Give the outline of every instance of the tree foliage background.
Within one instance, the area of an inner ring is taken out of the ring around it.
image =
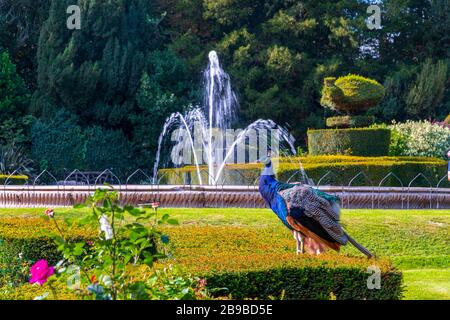
[[[165,118],[170,112],[183,110],[190,104],[201,104],[201,71],[207,66],[207,52],[217,50],[224,67],[230,74],[241,105],[238,127],[260,118],[270,118],[291,128],[299,146],[305,145],[306,128],[324,128],[325,118],[334,114],[320,107],[320,94],[324,77],[355,73],[378,80],[386,89],[386,97],[379,106],[368,111],[380,122],[401,121],[409,119],[429,119],[441,121],[450,113],[449,67],[450,61],[450,0],[389,0],[377,1],[382,8],[382,29],[370,31],[366,25],[368,0],[132,0],[0,0],[0,144],[23,144],[38,168],[46,167],[63,172],[74,168],[92,170],[111,168],[126,173],[137,168],[150,169],[155,152],[156,142]],[[75,2],[81,6],[82,30],[66,29],[67,7]]]

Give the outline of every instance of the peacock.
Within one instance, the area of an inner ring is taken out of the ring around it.
[[[277,181],[274,174],[272,162],[269,155],[258,162],[264,163],[264,168],[261,175],[259,185],[259,192],[265,200],[268,205],[288,229],[290,229],[296,241],[296,254],[305,253],[305,246],[309,254],[319,254],[323,252],[328,248],[339,251],[341,246],[350,243],[369,258],[374,256],[371,252],[359,244],[345,232],[340,223],[340,200],[338,197],[328,194],[310,186],[297,183],[284,183]]]

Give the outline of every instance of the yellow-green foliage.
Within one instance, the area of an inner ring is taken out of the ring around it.
[[[388,173],[392,172],[398,176],[406,186],[419,172],[424,174],[432,183],[437,183],[446,172],[446,162],[440,159],[425,157],[365,157],[338,155],[324,155],[318,156],[280,158],[274,159],[274,163],[277,164],[276,170],[277,176],[280,180],[285,181],[292,177],[293,181],[300,179],[301,175],[299,171],[301,163],[307,174],[311,178],[317,183],[322,176],[330,172],[327,178],[321,182],[322,184],[347,185],[352,177],[362,171],[371,181],[355,181],[357,184],[362,185],[378,184]],[[254,182],[259,176],[262,168],[261,164],[253,163],[248,164],[229,164],[224,171],[226,181],[232,181],[236,183],[248,184],[250,182]],[[166,182],[174,184],[182,184],[184,173],[189,173],[193,181],[196,182],[196,168],[191,166],[178,169],[164,169],[160,170],[160,175],[165,175]],[[398,182],[394,179],[386,179],[384,186],[399,186]]]
[[[24,175],[10,175],[0,174],[0,184],[3,184],[7,181],[14,185],[19,184],[21,184],[19,185],[25,184],[28,179],[28,176]]]
[[[324,79],[324,85],[322,92],[321,105],[337,111],[349,113],[358,113],[363,112],[376,105],[382,100],[385,94],[385,90],[383,86],[375,80],[356,75],[350,74],[349,75],[337,78],[329,77]]]
[[[2,217],[0,220],[0,238],[1,242],[0,249],[0,260],[3,253],[9,256],[16,256],[20,254],[28,261],[36,261],[40,259],[45,259],[55,264],[61,257],[51,236],[58,234],[56,227],[51,221],[46,221],[41,217],[34,215],[26,215],[19,217]],[[77,241],[88,240],[97,237],[98,231],[92,230],[75,226],[71,226],[65,230],[65,237],[73,241]]]
[[[450,114],[448,115],[447,116],[444,120],[444,123],[448,125],[450,125]]]
[[[157,268],[163,268],[170,264],[179,266],[184,272],[206,278],[210,289],[217,288],[227,288],[227,290],[216,292],[215,295],[237,298],[253,298],[266,299],[271,297],[280,298],[284,291],[284,299],[328,299],[331,293],[339,299],[398,299],[401,295],[401,275],[387,259],[369,260],[361,256],[353,257],[334,253],[330,253],[319,256],[308,255],[296,256],[292,238],[277,225],[277,227],[267,227],[196,225],[188,224],[164,228],[164,232],[170,236],[174,258],[158,262]],[[20,227],[18,237],[39,242],[42,234],[52,232],[51,223],[32,217],[21,216],[13,218],[9,217],[0,217],[0,239],[5,236],[9,237]],[[0,299],[30,299],[49,291],[48,287],[39,288],[25,283],[22,287],[11,290],[0,288]],[[367,267],[375,263],[382,271],[383,285],[381,290],[367,290]],[[58,299],[74,299],[75,295],[61,283],[57,283]],[[72,237],[87,237],[93,233],[73,228],[70,232]],[[133,270],[136,275],[145,279],[149,274],[148,270]],[[49,300],[54,297],[50,293]],[[40,237],[35,237],[37,231]]]
[[[326,126],[332,128],[346,128],[363,127],[367,127],[373,124],[375,120],[375,117],[371,116],[338,116],[334,117],[328,117],[326,120]]]
[[[293,251],[293,243],[291,237],[286,237],[278,229],[268,228],[251,228],[243,226],[185,226],[171,228],[167,231],[176,247],[175,254],[177,263],[186,269],[207,279],[211,288],[228,288],[228,291],[220,291],[216,294],[231,293],[233,298],[259,298],[280,297],[283,290],[285,299],[328,299],[331,292],[339,299],[398,299],[400,295],[401,275],[387,259],[369,260],[363,257],[352,257],[330,253],[319,256],[307,255],[298,256]],[[385,287],[381,291],[367,290],[367,267],[375,263],[381,270]]]

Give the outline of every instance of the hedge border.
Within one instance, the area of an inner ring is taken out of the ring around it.
[[[309,154],[313,156],[320,155],[332,155],[337,154],[361,156],[388,156],[391,137],[391,132],[389,129],[379,128],[349,128],[347,129],[330,129],[308,130],[307,134],[308,138],[308,148]]]

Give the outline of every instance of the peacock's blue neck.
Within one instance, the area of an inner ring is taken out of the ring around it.
[[[272,210],[280,219],[286,227],[291,228],[286,219],[288,212],[285,204],[283,199],[278,195],[279,187],[280,183],[275,179],[275,175],[266,175],[262,174],[260,178],[259,185],[259,191],[262,197],[263,197],[267,204]]]

